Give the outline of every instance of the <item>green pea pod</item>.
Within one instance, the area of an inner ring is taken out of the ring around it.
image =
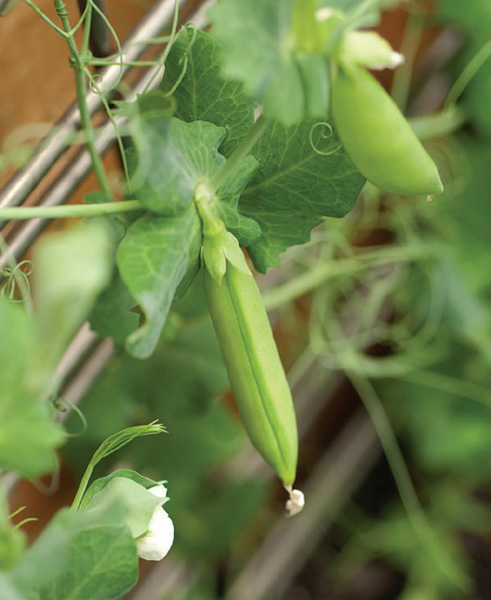
[[[242,421],[254,446],[287,486],[291,486],[295,479],[298,449],[298,439],[296,419],[290,390],[274,339],[269,321],[256,282],[249,270],[242,270],[227,262],[226,272],[220,284],[215,281],[206,268],[204,278],[205,290],[208,304],[228,373],[231,386],[236,398]]]
[[[359,171],[371,182],[386,192],[405,195],[425,194],[430,195],[439,194],[444,190],[436,165],[421,144],[397,106],[378,81],[363,68],[353,66],[346,70],[340,67],[332,78],[331,87],[332,112],[336,129],[343,145]]]

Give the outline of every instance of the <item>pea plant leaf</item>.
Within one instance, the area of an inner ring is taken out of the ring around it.
[[[258,163],[254,157],[250,155],[242,161],[233,177],[229,178],[223,186],[217,190],[217,214],[224,222],[228,230],[232,232],[238,240],[241,246],[249,246],[258,240],[261,235],[261,228],[255,220],[240,214],[238,208],[240,196],[252,177],[258,167]]]
[[[224,78],[221,73],[218,48],[210,35],[193,27],[184,27],[177,37],[168,56],[163,80],[160,87],[166,94],[173,90],[173,97],[177,104],[174,116],[186,122],[201,120],[210,122],[226,129],[226,136],[220,147],[220,152],[227,158],[252,125],[254,120],[253,105],[239,81]]]
[[[22,557],[12,572],[12,578],[27,600],[92,600],[119,600],[136,582],[138,574],[138,564],[135,543],[128,527],[96,520],[90,513],[79,513],[64,508],[58,513],[35,543]]]
[[[187,122],[206,121],[226,130],[226,134],[219,147],[219,154],[227,157],[254,123],[253,105],[239,81],[224,78],[221,74],[216,43],[207,33],[186,26],[180,32],[168,57],[161,88],[166,93],[175,88],[173,96],[177,103],[175,117]],[[229,230],[238,238],[241,245],[246,246],[254,242],[260,235],[260,228],[254,221],[239,214],[237,207],[239,196],[257,167],[257,161],[250,155],[244,160],[235,174],[217,193],[220,201],[217,211]]]
[[[292,29],[292,7],[295,0],[246,0],[240,3],[233,0],[223,0],[213,7],[209,13],[213,26],[211,34],[221,49],[220,57],[223,70],[226,76],[242,81],[248,93],[262,106],[264,114],[287,125],[297,123],[308,114],[318,116],[327,112],[327,93],[321,102],[313,102],[311,97],[313,90],[309,80],[309,75],[314,69],[317,80],[317,88],[327,90],[328,82],[328,74],[327,65],[323,63],[323,68],[318,68],[320,56],[314,54],[302,56],[301,61],[293,42]]]
[[[38,377],[31,378],[32,336],[37,333],[33,321],[21,307],[12,304],[0,294],[0,330],[2,334],[2,343],[0,347],[0,359],[2,366],[2,385],[0,389],[0,468],[13,470],[26,477],[34,477],[53,470],[55,463],[52,451],[63,442],[65,437],[60,427],[53,422],[49,405],[40,398],[41,389],[37,387]]]
[[[253,217],[261,227],[262,235],[248,250],[256,268],[261,272],[265,272],[269,266],[279,267],[280,263],[279,255],[290,246],[304,243],[310,239],[310,231],[326,217],[343,217],[355,204],[365,181],[332,135],[332,129],[328,123],[318,123],[310,120],[294,126],[287,127],[277,122],[270,124],[252,153],[258,161],[259,167],[240,198],[239,211],[246,216]]]
[[[117,270],[116,270],[108,287],[102,292],[94,306],[89,318],[91,329],[103,338],[112,337],[114,344],[119,345],[124,344],[125,340],[139,326],[139,317],[138,313],[132,310],[136,304],[128,289],[123,282]]]
[[[188,123],[175,118],[164,118],[147,116],[142,122],[133,138],[136,150],[136,164],[133,160],[131,187],[133,195],[150,211],[164,215],[172,215],[188,208],[193,201],[196,183],[201,179],[211,176],[226,159],[218,152],[218,146],[225,135],[225,130],[207,122],[199,121]]]
[[[0,329],[2,333],[2,347],[0,359],[4,372],[0,396],[0,466],[5,469],[11,469],[26,477],[34,477],[53,470],[55,466],[53,450],[65,441],[65,435],[59,425],[54,423],[48,399],[56,389],[55,367],[75,331],[84,321],[95,298],[107,282],[111,267],[107,230],[102,222],[95,222],[44,238],[34,250],[35,275],[33,283],[34,315],[29,315],[22,309],[9,303],[4,297],[0,297]]]
[[[37,325],[39,332],[38,367],[41,374],[45,373],[49,376],[77,329],[82,325],[100,292],[109,282],[113,265],[111,232],[106,223],[96,218],[92,221],[87,220],[80,226],[69,229],[65,232],[45,238],[36,248],[34,258],[35,267],[34,288],[34,299]]]
[[[130,226],[117,251],[117,262],[121,277],[135,300],[140,306],[144,314],[144,323],[126,339],[126,348],[134,357],[145,358],[152,353],[157,343],[175,294],[179,292],[184,293],[199,268],[199,254],[202,240],[201,223],[193,203],[187,209],[173,216],[159,216],[148,213],[136,221]]]
[[[61,428],[53,422],[51,412],[48,405],[37,396],[24,389],[0,393],[0,467],[13,470],[26,477],[32,478],[53,471],[56,466],[53,451],[64,442],[65,436]]]
[[[212,35],[220,46],[222,66],[226,76],[243,81],[246,89],[256,99],[264,105],[265,112],[271,116],[291,123],[300,118],[302,111],[301,83],[299,74],[288,52],[283,52],[283,39],[288,36],[291,22],[291,7],[294,0],[247,0],[241,3],[231,0],[223,0],[208,12],[213,25]]]

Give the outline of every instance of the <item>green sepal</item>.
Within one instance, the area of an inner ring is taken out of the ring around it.
[[[220,285],[227,268],[227,261],[240,270],[247,273],[249,270],[243,253],[239,245],[238,241],[232,233],[225,230],[220,233],[212,236],[205,236],[202,248],[202,256],[205,266],[212,277]]]

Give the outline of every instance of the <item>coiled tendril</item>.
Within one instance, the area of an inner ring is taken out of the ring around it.
[[[24,260],[12,267],[6,267],[0,271],[0,273],[7,279],[1,290],[2,295],[14,303],[21,303],[26,300],[30,293],[30,283],[28,279],[34,269],[32,261],[28,260]],[[17,294],[17,288],[19,288],[19,294]]]

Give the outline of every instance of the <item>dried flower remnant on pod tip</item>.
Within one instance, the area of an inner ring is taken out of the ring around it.
[[[296,489],[292,489],[292,485],[288,486],[284,486],[289,495],[289,498],[286,503],[287,516],[291,517],[297,514],[302,511],[305,505],[305,497],[302,491]]]

